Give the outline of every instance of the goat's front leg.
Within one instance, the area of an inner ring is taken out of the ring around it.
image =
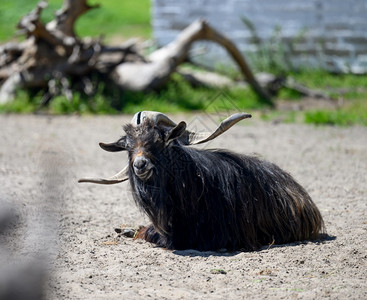
[[[161,235],[155,230],[153,225],[148,225],[150,226],[142,226],[140,227],[135,235],[135,239],[143,239],[151,243],[157,244],[157,246],[168,248],[170,247],[167,243],[167,239]]]

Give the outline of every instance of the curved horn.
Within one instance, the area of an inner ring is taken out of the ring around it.
[[[153,111],[142,111],[135,114],[131,122],[132,125],[136,126],[142,124],[145,119],[149,119],[154,122],[154,124],[158,125],[162,125],[170,127],[175,127],[176,123],[172,121],[169,117],[162,113]]]
[[[129,179],[128,174],[129,167],[127,166],[124,168],[118,173],[111,177],[107,178],[87,178],[79,179],[78,182],[81,183],[87,183],[106,184],[114,184],[119,183],[125,181]]]
[[[186,138],[186,144],[189,145],[194,145],[206,142],[212,140],[226,131],[234,125],[241,120],[252,117],[252,115],[247,113],[236,113],[227,118],[221,122],[218,128],[212,133],[208,132],[198,133],[192,132],[188,132],[188,136]]]
[[[187,145],[194,145],[210,141],[223,133],[238,122],[246,118],[252,118],[251,114],[245,113],[236,113],[225,119],[213,133],[209,132],[202,132],[198,133],[187,130],[185,134],[178,139],[182,144]],[[177,124],[170,119],[169,117],[162,113],[153,111],[142,111],[135,114],[131,122],[135,126],[139,125],[146,119],[152,120],[155,124],[160,125],[166,126],[171,128],[176,126]]]

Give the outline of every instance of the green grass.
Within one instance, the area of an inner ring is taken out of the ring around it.
[[[334,110],[328,109],[314,109],[303,111],[281,111],[275,110],[268,111],[263,111],[259,114],[262,120],[278,123],[302,123],[318,125],[346,126],[357,125],[367,126],[367,100],[353,100],[343,107]]]
[[[159,92],[142,93],[122,92],[105,87],[101,87],[99,92],[93,98],[87,98],[75,93],[72,101],[67,100],[64,96],[60,96],[53,99],[48,107],[44,108],[48,113],[57,114],[68,114],[72,113],[85,114],[103,114],[134,113],[140,110],[157,110],[162,112],[201,111],[213,112],[217,111],[252,110],[267,107],[259,101],[255,93],[249,89],[239,88],[229,90],[225,89],[194,88],[189,84],[179,75],[175,74],[169,84]],[[27,113],[39,110],[41,101],[41,94],[31,98],[25,93],[21,91],[15,101],[7,104],[0,105],[0,113]],[[109,94],[104,93],[105,89],[109,90]]]
[[[350,74],[329,74],[323,71],[307,71],[297,75],[297,80],[302,83],[311,88],[320,89],[325,91],[329,91],[329,95],[335,99],[344,98],[344,104],[339,108],[335,110],[313,110],[305,112],[304,119],[306,123],[346,126],[356,124],[363,125],[367,125],[367,80],[366,76],[362,76]]]
[[[131,0],[95,0],[87,2],[93,4],[100,3],[100,8],[91,10],[84,15],[77,21],[75,30],[78,35],[83,37],[88,36],[97,37],[101,35],[105,36],[107,40],[115,38],[119,40],[124,40],[128,38],[139,36],[146,39],[150,37],[151,33],[150,18],[150,0],[141,0],[137,1]],[[22,16],[31,11],[37,4],[39,0],[14,0],[10,1],[0,1],[0,41],[6,41],[14,37],[16,31],[16,26]],[[53,19],[53,13],[62,6],[62,0],[49,0],[49,5],[42,14],[42,19],[46,22]]]
[[[92,3],[100,3],[100,8],[92,10],[82,17],[77,24],[76,32],[82,36],[95,36],[104,35],[108,38],[117,36],[123,39],[135,37],[149,38],[151,34],[150,15],[150,0],[120,0],[98,1],[94,0]]]
[[[290,73],[289,75],[299,82],[312,89],[318,90],[322,91],[337,102],[337,99],[343,99],[343,104],[337,109],[311,109],[304,111],[269,111],[262,114],[262,119],[269,121],[279,120],[290,123],[295,122],[302,121],[309,124],[346,126],[353,125],[367,125],[367,80],[366,76],[355,75],[351,74],[331,74],[321,70],[302,70],[304,71]],[[299,101],[303,97],[298,93],[288,89],[282,89],[278,96],[279,99],[286,99],[292,101]]]
[[[364,75],[342,74],[334,74],[328,73],[322,70],[302,70],[304,71],[291,74],[290,75],[303,84],[310,88],[315,89],[319,89],[327,91],[330,91],[330,96],[337,98],[342,95],[346,99],[361,99],[366,98],[367,94],[367,77]]]
[[[321,110],[309,111],[305,112],[305,122],[309,124],[326,125],[336,125],[345,126],[357,124],[367,126],[367,101],[365,100],[361,101],[359,100],[354,101],[348,106],[342,109],[332,110]]]
[[[260,117],[266,121],[289,123],[304,122],[309,124],[346,126],[358,124],[367,126],[367,91],[360,91],[359,87],[363,86],[365,80],[362,76],[345,75],[337,76],[318,71],[313,74],[312,72],[291,74],[297,81],[306,82],[309,87],[322,89],[343,87],[346,91],[344,97],[344,105],[337,109],[311,109],[304,111],[283,111],[271,110],[259,100],[254,92],[248,88],[218,89],[194,88],[182,79],[180,75],[175,74],[169,84],[159,92],[142,93],[122,92],[106,87],[101,86],[99,91],[93,98],[87,98],[75,93],[72,101],[67,100],[64,96],[59,96],[53,99],[48,107],[41,109],[46,112],[53,114],[103,114],[134,113],[140,110],[155,110],[164,112],[203,111],[209,112],[226,111],[235,111],[260,112]],[[0,106],[0,113],[28,113],[39,111],[41,95],[37,95],[31,98],[24,92],[19,92],[17,99],[10,103]],[[281,94],[281,99],[292,99],[291,101],[299,101],[302,97],[291,91],[284,90]]]

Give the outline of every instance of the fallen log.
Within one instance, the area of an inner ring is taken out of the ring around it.
[[[114,47],[104,45],[101,41],[88,38],[82,39],[76,36],[74,28],[76,20],[88,10],[98,7],[89,5],[86,0],[65,0],[61,9],[55,13],[55,19],[45,25],[41,19],[42,10],[48,5],[46,1],[39,2],[36,8],[22,18],[18,25],[21,32],[26,36],[26,40],[18,44],[10,43],[0,47],[0,103],[11,101],[16,95],[18,89],[38,91],[44,95],[42,102],[45,106],[54,97],[62,93],[71,99],[74,92],[80,92],[92,97],[99,82],[103,81],[113,85],[122,91],[143,91],[158,90],[165,86],[170,79],[172,74],[177,71],[177,67],[188,59],[189,51],[194,42],[202,40],[208,40],[218,44],[226,49],[238,66],[244,78],[264,102],[273,105],[270,95],[258,82],[248,65],[245,59],[233,42],[210,26],[205,20],[198,20],[194,22],[181,32],[176,39],[163,48],[159,49],[147,56],[141,54],[135,44],[131,44]]]

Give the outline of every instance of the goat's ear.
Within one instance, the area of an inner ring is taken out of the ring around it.
[[[166,142],[169,142],[177,138],[178,138],[184,134],[186,130],[186,123],[183,121],[181,121],[181,122],[169,131],[167,133],[165,139]]]
[[[107,143],[99,143],[99,146],[106,151],[113,152],[123,151],[126,150],[126,136],[125,136],[121,138],[116,142],[112,143],[105,144]]]

